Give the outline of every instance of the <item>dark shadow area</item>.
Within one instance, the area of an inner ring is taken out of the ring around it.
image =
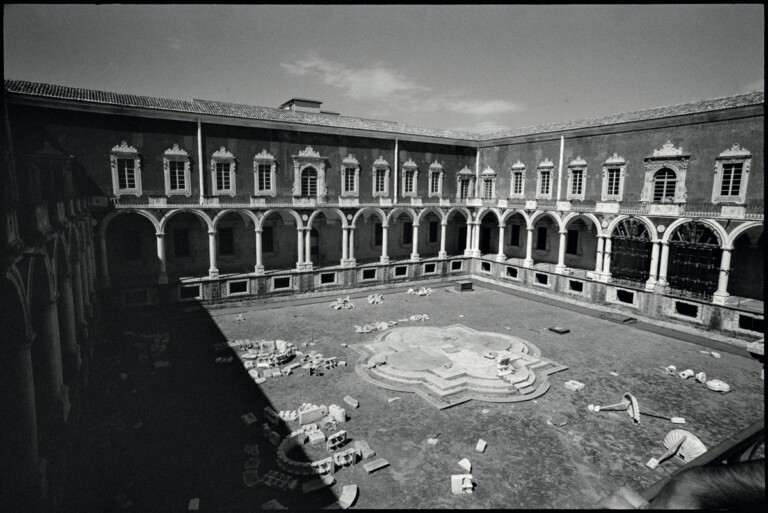
[[[85,393],[79,432],[73,448],[63,511],[82,513],[101,511],[187,511],[190,499],[199,498],[200,510],[217,511],[253,511],[272,498],[288,508],[321,508],[336,502],[338,497],[328,488],[304,494],[301,483],[319,476],[290,476],[298,481],[294,490],[283,490],[260,483],[249,489],[244,482],[245,463],[253,456],[245,452],[245,445],[258,445],[257,477],[262,478],[271,470],[285,474],[277,465],[277,446],[268,440],[263,426],[267,421],[263,409],[272,404],[240,362],[234,351],[226,346],[217,351],[213,345],[226,342],[225,336],[205,309],[197,302],[186,302],[179,307],[155,309],[124,309],[114,299],[104,310],[104,340],[94,353],[91,369],[91,382]],[[293,428],[279,419],[271,427],[283,439]],[[310,461],[301,446],[291,452],[292,459]],[[240,418],[252,412],[259,421],[247,426]],[[231,363],[217,363],[215,359],[233,357]],[[248,338],[258,340],[260,334],[254,333]],[[163,336],[166,332],[168,342],[164,345]]]

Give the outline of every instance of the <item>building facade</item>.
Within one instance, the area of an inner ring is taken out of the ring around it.
[[[275,109],[200,100],[170,100],[5,80],[3,204],[4,250],[3,320],[9,336],[3,345],[4,400],[16,414],[3,439],[21,442],[1,449],[8,459],[3,483],[22,474],[28,487],[51,504],[56,504],[63,461],[54,443],[87,376],[87,364],[98,334],[99,304],[105,296],[127,307],[164,306],[191,301],[210,303],[388,285],[416,280],[473,278],[509,287],[745,339],[760,338],[763,328],[763,184],[764,95],[760,92],[612,116],[485,135],[413,127],[322,112],[317,101],[294,99]]]

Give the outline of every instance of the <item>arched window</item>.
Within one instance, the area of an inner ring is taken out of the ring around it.
[[[673,201],[675,196],[676,178],[676,173],[667,167],[661,169],[654,174],[654,188],[653,201]]]
[[[317,196],[317,171],[312,167],[307,167],[302,171],[301,176],[301,196],[312,197]]]

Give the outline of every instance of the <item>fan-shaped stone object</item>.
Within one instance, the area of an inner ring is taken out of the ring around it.
[[[714,379],[716,380],[712,380],[705,382],[708,389],[719,392],[727,392],[731,389],[728,384],[720,380]]]
[[[627,410],[627,414],[632,418],[635,423],[640,423],[640,412],[639,405],[636,398],[630,393],[625,393],[622,400],[629,401],[629,404]]]
[[[690,378],[690,377],[694,376],[695,372],[691,369],[687,369],[683,371],[682,371],[678,374],[681,378],[686,379]]]
[[[706,373],[702,372],[697,373],[695,377],[697,382],[701,383],[705,383],[707,379]]]
[[[680,448],[687,439],[684,435],[682,438],[672,445],[668,446],[668,450],[664,453],[658,458],[651,458],[646,464],[649,468],[654,469],[662,462],[675,454]],[[665,447],[666,445],[666,438],[665,440]]]
[[[669,449],[677,445],[682,441],[677,454],[683,461],[687,463],[706,452],[707,448],[700,439],[688,431],[681,429],[673,429],[665,437],[663,442],[665,447]]]
[[[671,365],[667,367],[666,366],[665,370],[667,374],[672,375],[676,374],[676,367],[673,365]]]

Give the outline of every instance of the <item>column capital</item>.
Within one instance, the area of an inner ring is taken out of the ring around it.
[[[263,228],[259,227],[255,227],[254,230],[257,233],[263,233]]]
[[[210,230],[212,231],[208,231],[208,235],[210,236],[213,235],[217,235],[217,231],[215,230]]]
[[[156,234],[155,234],[157,238],[164,238],[165,234],[166,233],[160,232],[156,232]]]

